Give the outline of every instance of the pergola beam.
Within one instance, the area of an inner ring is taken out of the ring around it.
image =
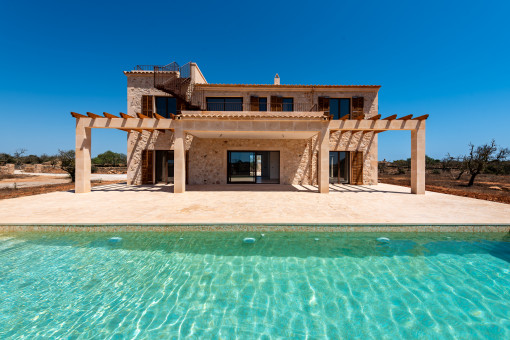
[[[395,113],[394,115],[392,115],[382,119],[383,120],[394,120],[398,117],[397,116]]]
[[[426,114],[415,118],[412,119],[414,120],[426,120],[429,116],[429,114]]]
[[[400,120],[408,120],[412,119],[413,115],[411,114],[409,115],[407,115],[403,117],[397,119]]]
[[[107,118],[120,118],[117,116],[113,115],[106,112],[103,112],[103,115]]]
[[[103,118],[102,116],[95,114],[91,112],[88,112],[86,113],[88,117],[93,118]]]

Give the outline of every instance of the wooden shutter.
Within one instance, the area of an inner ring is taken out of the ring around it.
[[[362,185],[363,183],[363,152],[351,152],[351,184],[358,185]]]
[[[364,97],[353,97],[352,100],[352,110],[351,119],[363,119],[364,117]]]
[[[141,162],[142,170],[142,184],[152,184],[153,182],[153,163],[154,151],[152,150],[143,150],[142,153],[142,164]]]
[[[255,96],[250,96],[250,111],[259,111],[259,97]]]
[[[141,113],[151,118],[153,118],[153,96],[149,95],[142,95],[142,104]]]
[[[283,98],[281,97],[275,96],[271,96],[271,111],[282,111],[283,107]]]
[[[318,111],[324,111],[328,113],[329,113],[330,109],[330,105],[329,98],[323,97],[318,97]]]

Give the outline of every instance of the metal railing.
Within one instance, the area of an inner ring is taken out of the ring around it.
[[[231,102],[203,102],[197,105],[198,109],[204,111],[239,111],[280,112],[318,112],[318,105],[307,102],[289,103],[253,103]]]

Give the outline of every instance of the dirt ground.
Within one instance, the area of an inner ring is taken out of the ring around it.
[[[24,196],[28,196],[42,194],[59,191],[65,191],[74,190],[74,183],[64,183],[60,184],[53,184],[34,187],[27,187],[14,189],[12,188],[0,188],[0,200],[3,199],[15,198]],[[92,187],[117,183],[122,183],[126,181],[100,181],[96,182],[91,182]]]
[[[477,176],[473,187],[467,187],[469,177],[465,176],[459,180],[454,179],[448,174],[426,174],[426,190],[442,193],[480,199],[497,202],[510,204],[510,175],[490,175],[482,174]],[[410,187],[410,173],[399,175],[379,174],[379,182]]]

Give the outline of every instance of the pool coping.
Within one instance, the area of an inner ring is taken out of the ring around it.
[[[210,231],[288,231],[323,232],[510,232],[510,224],[487,224],[475,223],[471,224],[463,223],[459,224],[415,223],[321,223],[314,224],[308,223],[100,223],[96,224],[84,223],[2,223],[0,227],[0,232],[43,232],[47,231],[64,232],[140,232],[148,231],[157,232]]]

